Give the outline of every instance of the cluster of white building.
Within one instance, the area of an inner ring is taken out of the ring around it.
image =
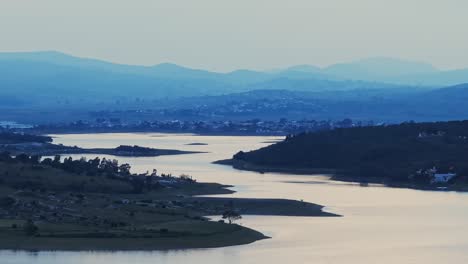
[[[431,179],[431,183],[446,183],[452,179],[452,178],[456,177],[456,173],[438,173],[436,167],[434,167],[430,169],[426,171],[426,172]]]

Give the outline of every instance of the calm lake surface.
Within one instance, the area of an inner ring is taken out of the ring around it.
[[[210,153],[158,157],[154,158],[117,158],[122,162],[130,163],[134,172],[151,171],[154,167],[160,172],[191,175],[199,181],[233,185],[237,193],[229,195],[235,197],[283,198],[301,200],[326,205],[328,211],[344,215],[340,218],[323,218],[247,216],[239,223],[257,230],[273,238],[247,245],[213,249],[143,252],[23,252],[0,251],[0,263],[7,264],[31,263],[52,264],[79,264],[168,263],[176,264],[217,263],[295,263],[370,263],[374,264],[399,263],[468,263],[468,198],[466,194],[451,192],[436,192],[389,188],[376,186],[368,187],[331,181],[325,176],[292,175],[267,173],[263,174],[235,170],[227,166],[210,164],[212,161],[228,158],[240,150],[252,150],[271,143],[263,143],[279,138],[271,137],[235,137],[162,134],[82,134],[78,135],[56,135],[55,142],[67,145],[76,145],[82,147],[115,147],[122,144],[174,149],[204,151]],[[190,143],[206,143],[209,145],[185,145]]]

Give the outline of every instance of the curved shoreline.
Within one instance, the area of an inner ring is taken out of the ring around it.
[[[296,200],[216,197],[204,197],[199,195],[232,194],[232,190],[227,189],[228,186],[215,183],[196,183],[142,194],[92,193],[84,193],[86,206],[74,203],[67,205],[67,214],[76,219],[63,222],[55,218],[39,219],[35,216],[50,215],[50,209],[39,209],[27,218],[0,217],[0,250],[39,251],[148,251],[225,247],[248,244],[269,238],[260,232],[240,225],[207,220],[206,216],[220,216],[230,207],[241,215],[321,217],[336,217],[340,215],[322,211],[325,206]],[[21,196],[16,189],[1,185],[4,195],[8,195],[23,203],[33,200],[40,201],[42,208],[57,207],[56,202],[50,202],[47,194],[36,192],[29,192],[28,196]],[[83,219],[91,219],[94,215],[101,219],[107,219],[112,222],[122,221],[131,225],[113,228],[94,225]],[[34,224],[40,229],[36,235],[27,235],[24,230],[26,220],[32,217],[36,218]],[[55,193],[54,198],[58,200],[71,199],[68,191]],[[133,211],[139,218],[120,218],[121,212]],[[88,212],[89,210],[102,212],[96,213]]]
[[[26,153],[30,155],[50,156],[59,155],[83,155],[87,154],[106,155],[111,155],[119,157],[156,157],[166,155],[172,155],[195,154],[205,153],[207,152],[193,151],[188,151],[172,149],[165,149],[147,148],[136,146],[128,146],[128,149],[120,149],[125,146],[120,146],[116,148],[82,148],[74,146],[67,146],[48,143],[38,143],[32,142],[32,143],[16,145],[0,145],[0,152],[5,151],[14,154],[19,154]]]
[[[222,231],[204,234],[161,237],[159,233],[155,238],[137,237],[104,237],[100,238],[92,237],[59,237],[37,236],[29,237],[22,235],[14,235],[10,232],[4,232],[0,238],[0,250],[29,251],[146,251],[215,248],[250,244],[260,240],[271,238],[256,230],[235,224],[226,224],[213,221],[207,221],[202,224],[212,226],[207,228],[218,230],[220,227]],[[233,204],[242,215],[308,217],[339,217],[341,216],[323,211],[324,206],[316,204],[299,201],[283,199],[230,198],[216,197],[195,197],[191,196],[183,199],[184,202],[206,204],[206,210],[222,207],[226,204]]]
[[[334,175],[340,172],[334,169],[320,168],[295,168],[279,167],[263,166],[238,160],[232,159],[226,159],[222,160],[214,161],[213,164],[226,165],[231,166],[236,169],[256,172],[261,173],[271,172],[274,173],[280,173],[299,174],[297,175],[306,174],[317,174]]]
[[[172,250],[199,249],[216,248],[250,244],[257,241],[270,238],[255,230],[234,224],[231,224],[233,231],[219,234],[192,236],[181,239],[177,238],[168,238],[162,239],[154,238],[61,238],[39,237],[31,237],[25,238],[20,241],[8,240],[0,239],[0,251],[4,250],[33,252],[40,251],[68,251],[72,252],[83,251],[153,251]]]
[[[348,176],[345,171],[333,169],[321,168],[296,168],[280,167],[264,166],[233,159],[226,159],[224,160],[219,160],[212,163],[215,164],[231,166],[236,169],[261,173],[271,172],[272,173],[284,173],[302,175],[311,175],[318,174],[330,176],[330,179],[335,181],[359,183],[364,187],[370,184],[380,184],[386,187],[393,188],[398,188],[418,190],[429,191],[445,191],[468,192],[468,186],[448,186],[426,185],[418,185],[413,183],[393,182],[380,178],[365,178]]]

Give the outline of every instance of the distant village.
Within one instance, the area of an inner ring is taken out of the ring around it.
[[[328,130],[336,128],[344,128],[366,126],[384,125],[384,123],[375,123],[372,121],[354,121],[350,119],[345,119],[340,121],[326,120],[319,121],[315,120],[295,120],[281,119],[276,121],[256,119],[241,121],[205,121],[181,120],[151,121],[134,121],[136,122],[125,121],[118,118],[99,118],[93,121],[79,121],[68,123],[41,125],[37,125],[23,130],[40,133],[81,132],[123,132],[127,131],[138,132],[157,132],[180,133],[213,134],[220,135],[224,134],[239,135],[285,135],[324,130]]]
[[[420,169],[416,171],[416,177],[423,177],[427,178],[430,182],[432,184],[448,183],[457,176],[457,174],[453,172],[454,168],[449,169],[449,171],[443,173],[436,168],[437,167],[433,167],[429,169]]]

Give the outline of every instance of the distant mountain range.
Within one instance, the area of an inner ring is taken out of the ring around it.
[[[282,71],[283,74],[294,76],[300,75],[312,75],[324,79],[347,80],[355,80],[388,83],[398,85],[422,86],[437,87],[449,86],[468,82],[468,69],[461,69],[446,71],[440,70],[431,65],[426,63],[407,61],[389,58],[371,58],[348,63],[342,63],[323,68],[307,65],[294,66]]]
[[[152,109],[167,108],[212,107],[220,102],[227,104],[235,97],[239,102],[246,99],[250,104],[270,98],[273,103],[285,103],[295,110],[289,112],[291,117],[301,111],[300,106],[304,107],[300,116],[308,116],[307,108],[317,116],[336,118],[355,115],[361,118],[378,116],[380,112],[387,119],[401,119],[411,117],[411,112],[403,113],[410,108],[421,119],[463,117],[468,111],[465,107],[465,103],[468,98],[468,86],[459,84],[468,83],[468,69],[449,71],[441,71],[429,64],[386,58],[375,58],[346,63],[337,64],[322,68],[310,65],[299,65],[272,71],[239,70],[227,73],[221,73],[189,68],[167,63],[150,66],[141,66],[117,64],[94,59],[80,58],[53,51],[40,52],[0,53],[0,109],[15,110],[48,109],[86,111],[93,111],[119,109]],[[447,108],[437,110],[434,106]]]
[[[158,98],[184,96],[221,94],[259,89],[278,89],[312,91],[347,90],[359,88],[392,88],[396,85],[401,86],[428,86],[439,87],[468,82],[468,69],[452,71],[440,71],[428,64],[385,58],[368,59],[355,62],[338,64],[323,68],[307,65],[301,65],[271,72],[264,72],[245,70],[239,70],[227,73],[220,73],[188,68],[173,64],[165,63],[152,66],[140,66],[116,64],[93,59],[79,58],[52,51],[40,52],[0,53],[0,86],[14,90],[9,96],[19,95],[24,96],[34,93],[38,95],[55,97],[80,96],[100,98],[104,96],[113,98],[135,96]]]
[[[410,76],[424,74],[433,74],[439,72],[436,68],[429,64],[381,57],[383,58],[372,58],[346,63],[341,63],[322,68],[310,65],[303,65],[293,66],[282,71],[283,73],[290,74],[297,74],[299,73],[337,79],[389,82],[391,79],[396,80],[402,76]]]
[[[113,102],[130,103],[139,98],[143,98],[147,100],[208,95],[217,95],[261,89],[278,89],[311,91],[334,90],[349,90],[359,88],[394,88],[393,85],[377,83],[348,81],[320,74],[310,73],[302,71],[287,70],[276,73],[270,73],[245,70],[240,70],[228,73],[219,73],[187,68],[173,64],[166,63],[153,66],[138,66],[115,64],[98,60],[79,58],[56,52],[33,52],[29,53],[0,53],[0,80],[2,103],[11,105],[11,103],[27,105],[43,105],[48,106],[52,103],[56,105],[78,106],[91,105],[99,106]]]

